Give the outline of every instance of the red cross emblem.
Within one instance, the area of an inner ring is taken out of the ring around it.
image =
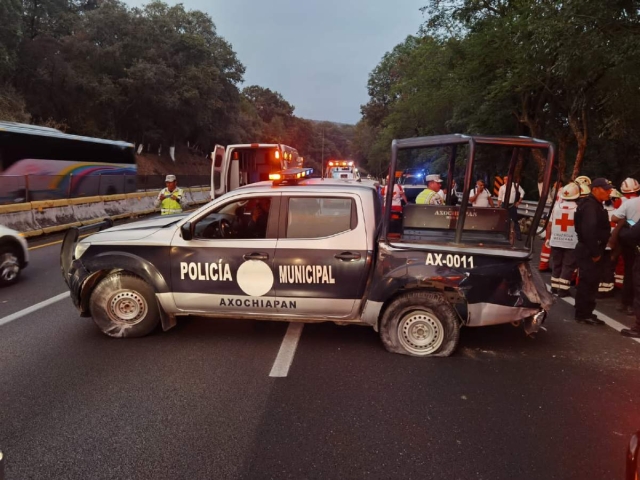
[[[555,221],[555,225],[557,225],[561,227],[561,231],[563,232],[567,232],[569,228],[574,226],[574,220],[569,218],[569,214],[565,213],[563,213],[560,219],[556,219]]]

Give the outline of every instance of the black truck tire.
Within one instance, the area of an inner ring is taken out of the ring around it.
[[[392,301],[384,311],[380,324],[380,337],[386,349],[390,352],[414,356],[437,356],[441,357],[450,356],[455,350],[459,341],[460,329],[460,321],[454,309],[441,294],[418,290],[403,294]]]
[[[131,274],[119,272],[108,275],[97,285],[91,294],[90,301],[90,312],[95,323],[104,334],[115,338],[140,337],[150,334],[160,324],[160,313],[153,288],[141,278]]]

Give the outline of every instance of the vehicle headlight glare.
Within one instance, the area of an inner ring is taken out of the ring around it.
[[[79,259],[85,252],[89,247],[92,244],[88,243],[78,243],[75,248],[74,255],[74,259]]]

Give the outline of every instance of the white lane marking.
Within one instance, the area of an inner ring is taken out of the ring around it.
[[[610,327],[614,329],[619,332],[624,329],[630,328],[625,325],[617,321],[601,312],[597,310],[594,310],[594,313]],[[559,297],[570,305],[575,306],[575,299],[569,296],[567,297]],[[640,343],[640,338],[627,337],[639,343]],[[552,287],[547,284],[548,290]]]
[[[4,325],[12,321],[20,318],[50,305],[57,302],[70,296],[70,292],[67,291],[54,297],[38,303],[0,319],[0,326]]]
[[[286,377],[293,360],[304,325],[303,323],[289,323],[289,325],[270,373],[269,377]]]

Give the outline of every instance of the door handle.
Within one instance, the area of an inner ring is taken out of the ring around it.
[[[244,255],[243,256],[244,260],[267,260],[269,257],[269,255],[265,253],[255,252],[251,253],[248,253]]]
[[[359,260],[362,256],[358,253],[348,252],[341,252],[343,253],[336,254],[334,258],[345,261],[350,261]]]

